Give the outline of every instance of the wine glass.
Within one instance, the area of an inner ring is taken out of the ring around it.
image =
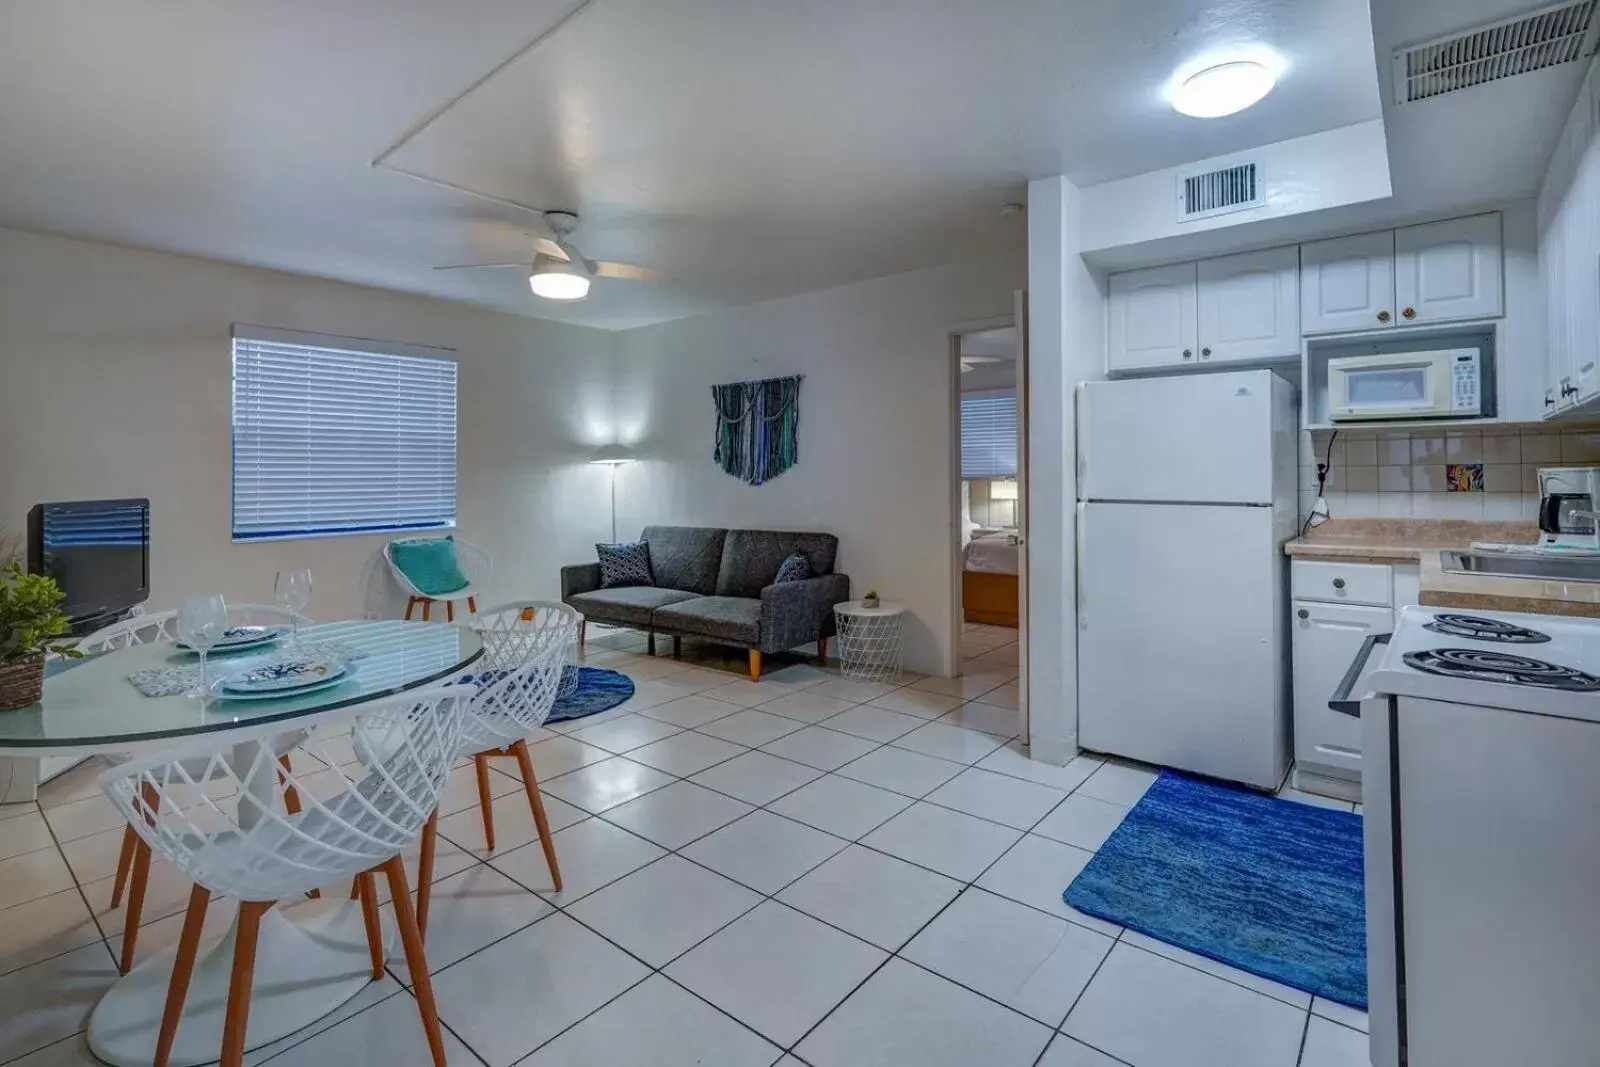
[[[292,643],[298,646],[298,620],[300,615],[309,604],[313,589],[311,573],[308,567],[277,572],[275,583],[275,595],[277,603],[291,614]]]
[[[201,685],[192,693],[204,701],[209,692],[209,679],[207,665],[207,656],[210,649],[221,640],[227,626],[227,610],[223,597],[217,594],[188,598],[180,607],[177,620],[178,638],[200,654]]]

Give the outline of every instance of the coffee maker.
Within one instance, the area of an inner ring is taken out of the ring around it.
[[[1538,514],[1541,548],[1556,550],[1586,550],[1600,552],[1600,484],[1600,467],[1541,468],[1539,472],[1540,504]]]

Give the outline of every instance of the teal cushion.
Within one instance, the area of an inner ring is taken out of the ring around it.
[[[458,564],[453,537],[396,540],[390,543],[388,550],[395,565],[419,592],[429,596],[440,596],[461,590],[469,584]]]

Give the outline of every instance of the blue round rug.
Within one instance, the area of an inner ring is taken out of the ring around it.
[[[632,680],[619,671],[586,666],[566,668],[578,671],[579,675],[577,688],[570,694],[558,698],[547,718],[546,723],[565,721],[586,717],[608,710],[619,705],[634,695],[635,687]]]

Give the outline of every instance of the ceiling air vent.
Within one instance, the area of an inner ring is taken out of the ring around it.
[[[1529,14],[1394,51],[1393,70],[1397,105],[1411,103],[1579,59],[1593,52],[1597,0],[1581,0],[1542,8]]]
[[[1183,223],[1248,209],[1263,204],[1265,200],[1257,163],[1249,162],[1214,170],[1180,175],[1178,179],[1178,222]]]

